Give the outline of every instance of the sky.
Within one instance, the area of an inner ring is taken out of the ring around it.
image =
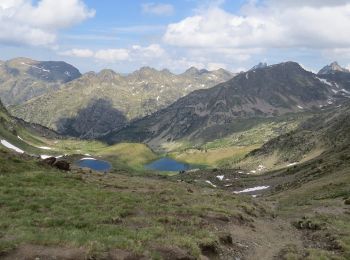
[[[6,60],[18,57],[27,57],[37,60],[63,60],[77,67],[81,72],[96,71],[107,68],[123,73],[131,72],[143,66],[149,66],[158,69],[167,68],[174,72],[179,73],[192,66],[211,70],[221,68],[235,72],[244,71],[261,62],[272,64],[287,61],[297,61],[307,70],[317,71],[326,64],[337,61],[343,66],[350,68],[350,0],[167,0],[10,0],[0,0],[0,59]]]

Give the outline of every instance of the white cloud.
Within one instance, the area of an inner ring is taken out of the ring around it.
[[[250,50],[277,48],[317,48],[321,49],[328,48],[344,47],[350,45],[350,3],[347,1],[302,1],[310,4],[295,5],[293,1],[283,1],[271,0],[261,4],[254,4],[258,1],[252,1],[241,9],[240,15],[230,13],[218,7],[210,8],[206,10],[201,10],[195,15],[184,19],[176,23],[169,25],[163,39],[165,43],[184,48],[195,48],[233,50],[237,53],[243,52],[248,55]],[[279,2],[284,2],[283,5],[275,4]]]
[[[326,6],[337,6],[344,5],[348,3],[348,0],[282,0],[284,1],[278,0],[267,0],[268,3],[273,6],[279,6],[290,7],[294,6],[298,7],[305,6],[313,6],[317,7]]]
[[[134,56],[146,58],[157,58],[162,57],[165,53],[165,51],[160,45],[156,44],[151,44],[150,46],[144,47],[137,45],[132,46],[132,49]]]
[[[74,49],[70,50],[58,53],[60,54],[60,55],[73,57],[86,58],[90,58],[94,56],[94,52],[92,50],[88,49]]]
[[[334,60],[340,57],[343,59],[350,59],[350,48],[336,48],[332,49],[326,49],[322,52],[324,56],[332,58]]]
[[[182,71],[187,69],[191,67],[195,67],[199,69],[206,68],[206,64],[203,63],[199,61],[191,60],[185,57],[183,57],[174,59],[169,58],[168,60],[164,60],[162,64],[165,67],[169,68],[174,71]]]
[[[81,0],[63,0],[59,1],[55,0],[41,0],[36,4],[34,6],[31,0],[1,0],[0,7],[0,42],[5,43],[24,44],[36,46],[47,46],[51,44],[54,44],[57,37],[57,31],[74,25],[94,16],[95,12],[94,10],[89,10]]]
[[[84,58],[95,58],[96,60],[108,63],[114,63],[122,61],[144,61],[151,60],[155,58],[160,58],[165,56],[165,51],[160,45],[156,44],[152,44],[148,46],[143,47],[139,45],[135,45],[130,48],[108,49],[102,49],[95,51],[88,49],[73,49],[65,51],[59,52],[60,55],[73,57]]]
[[[221,68],[223,69],[227,69],[228,65],[227,67],[227,64],[221,63],[209,62],[206,67],[207,67],[208,70],[216,70]]]
[[[126,49],[107,49],[103,50],[100,50],[95,53],[95,57],[96,59],[108,62],[124,61],[129,59],[129,51]]]
[[[144,13],[157,15],[162,16],[168,16],[173,14],[174,12],[174,7],[170,4],[163,4],[149,3],[145,3],[147,4],[142,4],[142,10]]]

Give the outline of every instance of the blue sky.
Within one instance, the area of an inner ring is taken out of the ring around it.
[[[191,66],[202,68],[215,69],[221,67],[234,71],[245,70],[262,61],[272,64],[290,60],[300,62],[305,68],[316,71],[324,65],[336,60],[346,67],[350,66],[350,4],[345,0],[225,0],[200,1],[196,0],[163,1],[159,0],[126,1],[118,0],[1,0],[0,5],[0,59],[9,59],[20,56],[28,57],[39,60],[64,60],[76,66],[83,72],[92,70],[98,71],[104,68],[110,68],[123,73],[132,71],[142,66],[150,66],[158,69],[167,68],[175,72],[180,72]]]

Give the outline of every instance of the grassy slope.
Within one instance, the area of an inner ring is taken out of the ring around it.
[[[157,159],[158,157],[153,151],[144,144],[132,143],[122,143],[109,146],[101,142],[95,141],[85,141],[73,139],[63,139],[65,140],[50,141],[50,146],[62,153],[69,154],[88,154],[92,156],[99,157],[109,161],[115,169],[131,169],[135,171],[141,171],[144,165],[153,160]]]
[[[278,214],[295,222],[310,223],[311,228],[307,228],[303,227],[304,236],[308,244],[307,253],[310,259],[350,259],[350,206],[346,205],[345,201],[350,199],[350,171],[349,156],[350,152],[348,148],[347,150],[338,152],[334,155],[330,154],[325,154],[312,161],[288,170],[282,170],[281,175],[293,176],[291,180],[283,185],[278,186],[279,191],[275,192],[270,199],[275,201]],[[288,252],[292,255],[296,255],[301,254],[292,249]]]
[[[219,235],[231,221],[249,224],[255,216],[259,215],[259,208],[250,204],[249,200],[245,198],[234,197],[224,192],[198,188],[185,184],[179,184],[162,180],[140,178],[117,175],[83,175],[61,172],[38,165],[35,161],[26,161],[20,158],[15,158],[9,152],[1,152],[0,161],[0,199],[1,203],[0,220],[0,255],[10,251],[14,248],[24,244],[36,244],[48,246],[73,247],[82,247],[89,257],[101,257],[110,249],[117,248],[154,257],[158,255],[158,247],[167,248],[180,247],[192,255],[197,256],[201,255],[200,244],[213,244],[219,247]]]
[[[192,164],[203,165],[209,167],[229,167],[246,156],[250,152],[262,146],[265,142],[274,138],[281,134],[286,133],[294,129],[309,115],[298,114],[296,115],[290,115],[282,116],[278,118],[245,120],[234,125],[231,130],[232,133],[225,137],[199,145],[194,145],[187,141],[168,144],[163,146],[164,150],[169,152],[170,156],[178,160]]]

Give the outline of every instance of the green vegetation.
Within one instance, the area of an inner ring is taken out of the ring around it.
[[[259,145],[253,145],[251,146],[246,146],[236,147],[238,146],[224,148],[204,149],[188,149],[184,151],[171,153],[169,155],[177,160],[196,165],[203,165],[209,167],[216,167],[222,164],[226,160],[240,159],[253,150],[259,148]]]
[[[69,247],[83,247],[89,257],[102,257],[104,253],[112,249],[116,248],[141,254],[148,252],[149,256],[156,257],[158,248],[175,247],[181,248],[193,255],[198,257],[201,253],[200,245],[209,243],[220,244],[219,235],[231,221],[240,221],[248,224],[252,221],[253,215],[259,214],[259,208],[252,205],[252,211],[249,215],[243,210],[250,201],[244,198],[234,197],[224,192],[211,190],[202,190],[190,185],[179,184],[162,180],[140,178],[112,174],[108,175],[80,175],[76,173],[65,173],[43,167],[32,161],[24,161],[19,158],[17,163],[1,155],[0,162],[1,171],[0,180],[0,199],[1,203],[0,222],[1,231],[0,236],[0,255],[9,252],[22,244]]]
[[[231,134],[225,137],[204,143],[200,145],[195,145],[188,141],[180,141],[162,145],[162,149],[169,152],[169,156],[170,156],[178,160],[193,164],[204,165],[208,167],[230,167],[238,162],[246,156],[250,152],[261,147],[266,142],[278,136],[289,132],[297,128],[299,124],[309,116],[308,114],[299,114],[295,115],[287,115],[275,118],[261,119],[257,118],[248,120],[238,120],[230,128]]]

